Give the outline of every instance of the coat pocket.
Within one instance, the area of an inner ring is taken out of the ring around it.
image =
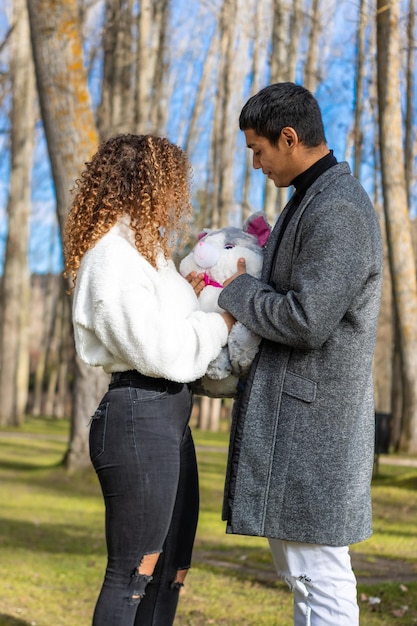
[[[288,395],[308,403],[310,403],[314,401],[316,397],[317,387],[317,383],[298,374],[288,371],[287,371],[285,376],[283,388],[283,392]]]

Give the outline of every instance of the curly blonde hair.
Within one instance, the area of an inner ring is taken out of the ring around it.
[[[166,138],[150,135],[119,134],[103,142],[76,182],[73,191],[75,197],[67,217],[64,229],[65,276],[74,284],[83,255],[95,245],[102,236],[107,233],[122,215],[130,216],[130,226],[135,234],[135,241],[138,251],[155,267],[158,253],[162,252],[166,258],[170,258],[176,246],[185,240],[192,211],[190,195],[191,168],[186,153]]]

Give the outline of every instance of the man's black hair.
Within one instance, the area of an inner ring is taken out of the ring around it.
[[[241,130],[253,129],[259,136],[267,138],[271,144],[275,145],[284,127],[292,127],[296,132],[300,141],[308,147],[315,147],[326,142],[321,112],[317,101],[310,91],[303,87],[290,82],[284,82],[269,85],[261,90],[247,101],[242,110],[239,119],[239,126]]]

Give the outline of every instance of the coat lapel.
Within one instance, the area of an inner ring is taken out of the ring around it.
[[[268,241],[264,250],[264,259],[261,279],[265,282],[269,282],[269,281],[273,268],[277,250],[277,243],[282,229],[285,216],[291,208],[294,201],[294,197],[293,195],[281,213],[268,239]]]

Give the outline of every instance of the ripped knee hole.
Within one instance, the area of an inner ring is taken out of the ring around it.
[[[131,584],[133,587],[131,594],[128,600],[130,605],[138,604],[144,596],[146,587],[153,577],[150,575],[140,573],[136,567],[131,576]]]

